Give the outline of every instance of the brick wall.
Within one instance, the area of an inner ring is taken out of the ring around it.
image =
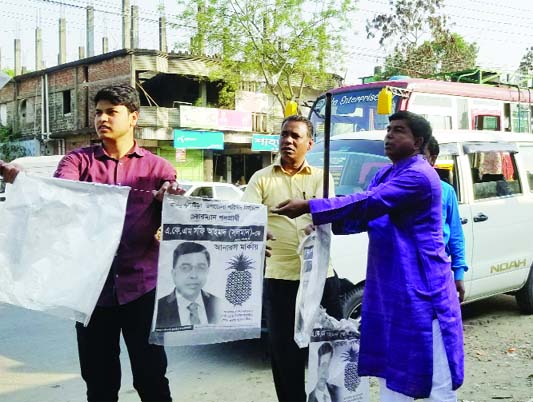
[[[17,131],[26,136],[37,134],[41,132],[41,114],[42,110],[41,103],[41,81],[40,77],[31,77],[17,84],[17,102],[14,103],[13,108],[13,115],[15,118],[15,126]]]
[[[86,120],[88,123],[88,127],[94,128],[94,106],[93,99],[97,92],[104,87],[117,84],[131,84],[131,56],[127,55],[122,57],[117,57],[87,66],[87,71],[82,73],[88,75],[88,82],[81,84],[83,80],[80,80],[80,90],[78,93],[79,98],[83,98],[79,102],[79,118],[83,123],[81,127],[87,127]]]

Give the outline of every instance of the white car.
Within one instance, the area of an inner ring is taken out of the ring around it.
[[[52,177],[56,169],[58,164],[65,155],[53,155],[49,156],[35,156],[23,157],[15,159],[10,162],[23,168],[28,173],[36,176],[47,177]],[[0,201],[5,201],[5,184],[0,176]]]
[[[217,182],[185,181],[178,180],[179,186],[186,190],[185,196],[192,196],[217,199],[222,200],[237,201],[241,199],[244,192],[234,185],[229,183]]]
[[[446,130],[433,132],[440,145],[440,154],[436,165],[439,175],[453,185],[458,195],[459,207],[465,238],[466,258],[469,269],[465,274],[465,303],[503,293],[515,294],[521,312],[533,315],[533,243],[531,239],[531,229],[533,225],[533,135],[503,132]],[[330,153],[330,171],[334,179],[337,195],[364,191],[377,170],[391,161],[384,155],[384,131],[373,131],[339,135],[331,138]],[[344,315],[355,318],[359,316],[365,279],[368,241],[366,233],[344,236],[333,236],[331,250],[333,266],[342,281]],[[323,143],[318,143],[306,156],[310,165],[323,166]]]

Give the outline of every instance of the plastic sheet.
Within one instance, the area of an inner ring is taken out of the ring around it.
[[[122,187],[50,178],[40,178],[20,173],[14,183],[6,187],[7,199],[0,213],[0,301],[35,310],[43,311],[61,317],[75,320],[87,325],[106,279],[121,238],[129,187]]]
[[[296,300],[295,318],[294,339],[300,348],[307,347],[316,322],[324,289],[328,268],[330,254],[331,232],[331,224],[317,226],[315,230],[302,240],[298,250],[302,262],[301,266],[300,283]]]

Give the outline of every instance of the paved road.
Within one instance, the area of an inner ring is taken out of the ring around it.
[[[44,314],[0,304],[0,402],[79,402],[84,400],[85,386],[79,375],[74,326],[72,322],[55,318]],[[531,364],[533,357],[533,317],[520,315],[513,297],[507,296],[498,296],[484,301],[468,305],[463,308],[463,317],[465,326],[466,366],[465,383],[459,393],[459,398],[467,402],[485,402],[500,398],[510,402],[533,402],[533,371]],[[168,348],[169,367],[168,375],[175,401],[222,402],[275,402],[275,393],[264,345],[261,340],[253,340],[214,345],[191,347]],[[137,395],[132,387],[127,354],[123,345],[123,378],[120,402],[139,402]],[[371,381],[371,402],[378,402],[376,383]]]
[[[84,384],[79,374],[74,325],[70,321],[58,319],[45,314],[0,304],[0,402],[78,402],[84,400]],[[270,402],[274,400],[274,390],[271,380],[270,369],[261,340],[254,340],[197,347],[175,347],[167,349],[169,361],[168,375],[175,401],[238,402]],[[120,401],[128,402],[139,401],[137,394],[133,388],[126,350],[123,344],[123,377]]]

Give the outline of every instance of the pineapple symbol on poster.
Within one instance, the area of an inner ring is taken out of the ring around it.
[[[342,356],[346,364],[344,368],[344,385],[346,389],[352,392],[356,391],[360,383],[360,378],[358,375],[358,352],[352,346],[348,351],[344,352]]]
[[[150,342],[169,346],[205,344],[260,337],[261,329],[262,294],[262,280],[266,235],[267,212],[265,206],[249,203],[167,195],[163,200],[162,223],[156,297]]]
[[[235,306],[241,306],[249,299],[252,294],[252,275],[250,271],[253,267],[254,261],[250,258],[242,253],[233,257],[229,262],[229,269],[231,269],[226,282],[225,295],[226,300]]]

